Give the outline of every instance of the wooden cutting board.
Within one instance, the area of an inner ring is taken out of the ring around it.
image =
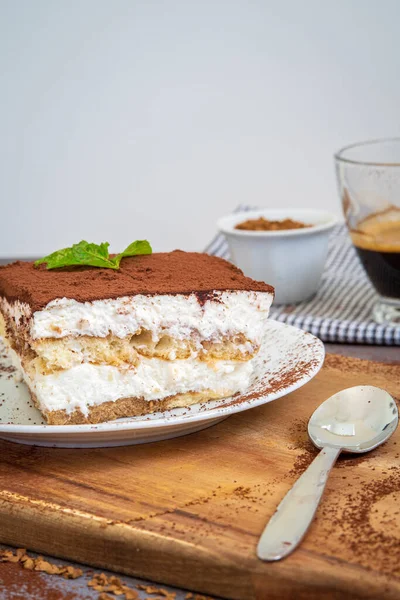
[[[301,547],[290,557],[278,563],[263,563],[256,558],[255,549],[259,535],[285,493],[317,452],[307,440],[306,423],[316,406],[333,393],[351,385],[372,384],[385,388],[400,399],[400,365],[387,365],[328,355],[324,368],[316,378],[300,390],[275,402],[231,417],[222,423],[196,434],[150,445],[94,450],[70,450],[38,448],[0,442],[0,541],[57,556],[223,597],[244,600],[261,599],[400,598],[400,430],[383,446],[366,456],[341,458],[330,479],[318,515]]]

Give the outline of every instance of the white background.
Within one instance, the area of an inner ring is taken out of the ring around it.
[[[342,145],[367,138],[400,134],[400,2],[396,0],[195,0],[0,0],[0,64],[1,86],[0,119],[0,256],[39,255],[83,239],[110,242],[116,251],[136,238],[148,238],[156,249],[202,249],[215,230],[215,220],[242,202],[269,207],[322,207],[339,212],[332,155]]]

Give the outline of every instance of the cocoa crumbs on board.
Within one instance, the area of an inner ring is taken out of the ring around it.
[[[139,596],[138,592],[127,585],[118,577],[113,575],[109,576],[103,573],[95,574],[92,579],[88,582],[88,586],[101,593],[104,599],[110,594],[123,597],[127,600],[137,600]],[[171,595],[168,600],[174,600],[175,595]],[[102,600],[100,596],[99,600]]]
[[[174,599],[177,595],[175,593],[171,593],[164,589],[149,585],[142,584],[138,584],[137,588],[144,591],[149,594],[159,594],[160,596],[169,597],[173,596]]]
[[[60,600],[60,590],[53,590],[46,580],[33,578],[34,572],[41,572],[51,575],[58,575],[65,579],[75,579],[83,575],[83,571],[70,565],[60,566],[52,563],[39,556],[35,558],[28,555],[25,549],[17,549],[16,551],[6,550],[0,551],[0,563],[7,563],[8,570],[4,571],[5,564],[1,566],[1,582],[5,587],[27,582],[27,591],[38,600]],[[100,573],[93,575],[92,579],[87,582],[88,587],[99,593],[98,600],[112,600],[116,597],[121,597],[122,600],[139,600],[139,594],[137,590],[128,586],[117,576]],[[152,600],[176,600],[176,593],[163,588],[140,583],[136,588],[146,592]],[[62,595],[63,600],[73,600],[78,597],[73,593],[67,593]],[[212,600],[211,598],[194,593],[191,597],[195,600]],[[18,576],[14,569],[20,569]],[[21,579],[21,572],[24,574]]]
[[[0,551],[0,562],[20,563],[23,568],[27,570],[41,571],[53,575],[58,575],[66,579],[75,579],[82,576],[83,572],[81,569],[70,566],[58,566],[45,560],[40,556],[36,558],[33,558],[28,555],[25,549],[17,549],[14,554],[11,550],[6,550]]]

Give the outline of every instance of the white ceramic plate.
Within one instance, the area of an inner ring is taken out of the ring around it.
[[[108,447],[159,441],[195,432],[210,426],[235,413],[250,409],[277,399],[301,387],[314,377],[322,366],[324,358],[324,346],[319,339],[294,327],[271,320],[268,324],[264,343],[257,356],[258,365],[256,371],[258,375],[245,393],[228,398],[194,405],[189,408],[174,409],[163,413],[158,412],[145,416],[121,419],[94,425],[75,425],[53,426],[45,425],[39,411],[32,405],[26,385],[17,381],[4,350],[0,347],[0,438],[19,443],[46,446],[77,448],[84,447]]]

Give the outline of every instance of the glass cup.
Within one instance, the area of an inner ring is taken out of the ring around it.
[[[369,141],[348,146],[339,151],[335,156],[337,179],[345,217],[351,238],[366,272],[380,298],[374,308],[374,318],[377,323],[400,324],[400,138]]]

